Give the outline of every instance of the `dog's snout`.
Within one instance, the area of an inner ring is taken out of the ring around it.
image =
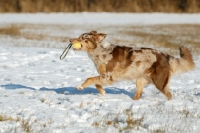
[[[74,41],[72,40],[74,39],[69,39],[70,42]]]

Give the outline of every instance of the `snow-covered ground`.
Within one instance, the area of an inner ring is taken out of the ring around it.
[[[84,52],[74,52],[72,49],[64,60],[58,60],[64,49],[42,48],[10,47],[5,44],[7,38],[9,43],[14,38],[10,37],[0,36],[4,41],[0,43],[0,133],[20,132],[32,132],[36,133],[41,132],[55,133],[100,132],[104,133],[117,132],[189,132],[199,133],[200,128],[200,55],[195,55],[196,68],[194,70],[184,74],[175,76],[171,79],[171,85],[170,89],[173,95],[173,99],[169,101],[152,85],[146,86],[141,99],[133,102],[132,98],[135,93],[136,89],[134,81],[126,81],[114,84],[115,85],[105,87],[106,92],[106,96],[101,96],[97,91],[93,85],[82,91],[75,90],[74,86],[81,84],[86,78],[97,75],[96,71],[93,64]],[[0,26],[6,24],[17,23],[43,24],[47,23],[60,24],[80,24],[80,21],[89,24],[105,24],[120,24],[124,25],[132,23],[137,24],[189,23],[200,24],[200,14],[142,14],[113,14],[105,13],[101,14],[89,13],[61,14],[0,14]],[[75,30],[76,34],[81,34],[80,30]]]
[[[140,25],[143,24],[186,24],[184,23],[199,24],[200,22],[200,14],[176,14],[170,13],[172,14],[162,13],[151,13],[153,14],[147,13],[90,13],[84,12],[82,13],[53,13],[45,14],[47,13],[29,14],[30,13],[22,14],[1,14],[0,23],[22,23],[43,24],[72,24],[81,25],[90,24],[115,25],[138,24]]]

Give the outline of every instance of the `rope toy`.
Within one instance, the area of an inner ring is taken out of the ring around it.
[[[77,43],[72,44],[71,42],[67,47],[66,49],[65,47],[65,49],[61,55],[60,58],[60,60],[63,60],[66,56],[71,47],[73,47],[75,49],[80,49],[81,48],[81,44],[77,42]]]
[[[73,44],[69,44],[67,47],[66,49],[65,47],[65,49],[62,54],[61,53],[60,60],[61,60],[65,58],[68,52],[72,45]]]

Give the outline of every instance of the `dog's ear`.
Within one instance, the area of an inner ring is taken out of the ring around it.
[[[97,34],[97,31],[92,30],[90,33],[93,34]]]
[[[90,39],[94,41],[93,42],[97,43],[101,43],[105,38],[107,35],[108,34],[98,33],[96,31],[92,31],[90,32],[91,36],[90,34]]]
[[[100,43],[104,40],[107,35],[108,34],[99,33],[97,36],[97,37],[98,40],[96,40]]]

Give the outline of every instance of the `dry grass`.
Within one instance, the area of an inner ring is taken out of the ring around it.
[[[130,110],[128,109],[126,109],[125,112],[126,112],[127,120],[126,119],[127,126],[120,129],[120,132],[133,129],[139,130],[140,127],[143,127],[142,121],[143,123],[144,119],[144,114],[141,118],[137,119],[133,118],[134,113]]]
[[[185,107],[181,108],[175,108],[172,106],[171,108],[167,107],[167,108],[163,105],[158,105],[160,106],[155,105],[155,108],[151,106],[148,110],[142,109],[138,109],[138,112],[133,112],[133,110],[127,109],[125,109],[117,114],[112,114],[110,111],[109,115],[103,116],[100,114],[93,116],[99,121],[94,121],[91,125],[103,131],[107,131],[105,130],[113,126],[117,131],[118,132],[141,132],[146,130],[147,131],[151,133],[156,133],[177,132],[191,132],[195,131],[191,124],[200,119],[200,113],[197,108],[189,109],[185,104]],[[139,117],[135,118],[134,115],[137,116],[138,114],[142,114],[143,112],[143,115]],[[153,121],[152,123],[150,122],[149,124],[149,120]]]
[[[67,42],[69,39],[69,37],[65,36],[55,36],[45,33],[39,33],[43,30],[47,29],[50,26],[46,26],[44,29],[40,27],[43,25],[29,25],[23,24],[25,25],[13,25],[2,27],[0,27],[0,35],[11,36],[15,38],[15,39],[18,38],[23,38],[27,40],[34,40],[38,41],[47,40],[52,41]],[[57,26],[56,26],[58,29],[61,27]],[[55,27],[55,26],[51,26],[54,27]]]
[[[157,46],[161,46],[171,48],[175,47],[178,47],[174,45],[181,45],[188,44],[197,48],[200,48],[200,45],[198,45],[200,42],[200,37],[199,39],[200,31],[200,25],[191,24],[189,25],[180,24],[176,25],[163,25],[145,26],[137,26],[129,27],[129,30],[131,27],[131,30],[127,31],[123,31],[121,32],[127,35],[137,37],[140,43],[146,42],[147,43],[152,43],[156,45]]]
[[[125,29],[130,29],[121,31],[122,34],[124,34],[128,36],[132,36],[135,38],[132,42],[132,45],[137,46],[137,44],[140,44],[146,47],[165,48],[168,50],[163,52],[170,52],[170,54],[177,55],[179,51],[178,52],[178,47],[182,45],[190,48],[191,49],[193,54],[197,55],[200,51],[200,37],[199,39],[200,33],[200,25],[196,24],[176,24],[172,25],[162,25],[142,26],[133,26]]]
[[[10,116],[9,117],[5,115],[1,114],[0,117],[0,122],[7,121],[19,121],[19,119],[16,119]]]
[[[16,128],[21,128],[23,131],[27,133],[38,132],[37,130],[39,130],[39,128],[37,129],[38,128],[33,128],[34,123],[35,124],[39,127],[45,128],[46,127],[49,125],[51,125],[54,121],[51,119],[47,120],[49,121],[44,122],[40,122],[36,119],[30,119],[32,118],[27,119],[21,118],[17,116],[16,118],[9,116],[8,116],[4,114],[0,114],[0,122],[7,122],[5,121],[13,122],[9,124],[14,124],[19,122],[20,125],[16,126],[14,130],[15,130],[16,133],[18,129]],[[8,133],[10,131],[9,129]]]
[[[31,124],[33,123],[29,120],[26,120],[22,119],[21,122],[21,126],[24,132],[25,131],[27,133],[33,132],[33,129]]]
[[[137,118],[137,119],[133,117],[134,113],[129,109],[125,109],[127,110],[122,110],[124,111],[117,113],[119,114],[113,115],[112,114],[111,118],[110,120],[108,116],[101,117],[103,118],[99,121],[96,121],[92,123],[92,126],[99,128],[105,128],[105,129],[109,127],[109,126],[113,126],[115,128],[120,132],[124,132],[134,130],[138,130],[144,126],[142,123],[144,122],[144,114],[141,118]],[[127,119],[121,119],[122,116]],[[125,126],[122,126],[122,122],[123,124]],[[98,117],[100,117],[99,114]]]
[[[9,26],[0,28],[0,34],[5,35],[16,36],[20,36],[21,34],[20,30],[16,25],[13,25]]]
[[[20,119],[19,117],[15,118],[13,118],[13,117],[2,114],[0,116],[0,122],[9,121],[16,122],[20,122],[21,126],[21,127],[23,130],[24,131],[28,133],[32,132],[33,130],[31,126],[31,124],[30,120]]]
[[[198,0],[9,0],[11,1],[5,0],[1,0],[0,3],[0,12],[78,12],[82,11],[97,12],[146,12],[188,12],[192,13],[196,12],[200,12],[200,1]]]
[[[87,27],[68,25],[46,25],[22,24],[20,25],[13,25],[2,27],[0,29],[0,36],[10,36],[14,38],[14,42],[10,43],[13,46],[44,47],[59,48],[63,48],[67,46],[69,42],[69,38],[73,37],[77,37],[79,35],[75,29],[80,30],[86,31],[90,31],[95,29],[108,34],[107,40],[112,43],[119,45],[126,45],[142,47],[151,47],[163,50],[163,52],[168,52],[173,55],[179,55],[178,47],[182,45],[189,47],[192,51],[193,54],[198,55],[200,51],[200,25],[196,24],[191,24],[157,25],[134,26],[128,25],[130,26],[121,26],[118,29],[117,26],[98,26],[94,25],[94,26]],[[23,38],[23,42],[19,40]]]

